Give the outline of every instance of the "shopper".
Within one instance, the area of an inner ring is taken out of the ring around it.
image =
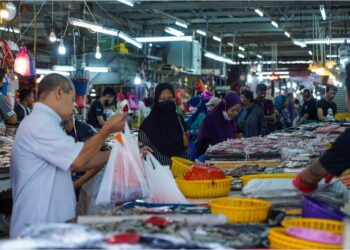
[[[256,88],[257,96],[254,103],[258,105],[263,109],[268,128],[268,133],[270,133],[274,131],[274,126],[276,121],[274,105],[272,101],[267,99],[266,97],[267,91],[267,86],[264,84],[258,84]]]
[[[317,115],[317,104],[315,99],[310,92],[310,90],[308,89],[304,89],[303,94],[303,103],[301,107],[300,114],[300,119],[298,123],[298,125],[305,123],[308,123],[313,122],[318,120]]]
[[[11,107],[8,101],[4,95],[0,92],[0,128],[5,128],[7,124],[8,125],[14,125],[17,123],[17,119],[16,114],[12,108]],[[3,88],[3,83],[2,79],[5,77],[5,73],[1,71],[0,76],[0,90]]]
[[[14,110],[16,113],[17,117],[17,121],[20,122],[27,116],[29,115],[33,106],[34,100],[34,96],[33,92],[29,89],[22,89],[19,93],[19,100],[15,105]]]
[[[33,111],[20,125],[14,141],[11,157],[11,179],[13,199],[13,210],[11,218],[10,237],[16,238],[26,226],[37,223],[64,222],[75,217],[75,210],[76,200],[70,171],[82,171],[99,167],[107,162],[109,152],[99,152],[102,145],[109,134],[123,130],[127,115],[117,115],[110,119],[97,134],[84,143],[75,141],[62,130],[61,123],[72,116],[73,111],[74,87],[71,80],[59,74],[49,74],[43,78],[38,87],[38,101],[34,106]]]
[[[216,97],[213,97],[209,100],[210,101],[206,103],[208,113],[209,112],[210,112],[221,102],[220,98]]]
[[[288,106],[288,100],[286,96],[281,95],[276,97],[275,97],[276,117],[275,129],[278,130],[286,129],[290,127],[291,125],[291,120],[290,120],[287,108]]]
[[[247,138],[257,136],[263,136],[267,134],[267,124],[264,115],[263,110],[259,106],[254,103],[254,98],[253,93],[249,90],[244,90],[241,94],[241,102],[243,107],[239,115],[237,127],[239,131],[243,133],[243,137]]]
[[[317,110],[318,120],[322,122],[324,122],[328,120],[334,119],[334,116],[337,112],[337,106],[335,102],[333,102],[333,100],[336,95],[337,91],[337,87],[333,85],[327,85],[326,90],[326,96],[322,99],[317,102]]]
[[[197,156],[204,154],[209,146],[222,142],[228,139],[236,138],[236,132],[237,132],[235,119],[239,113],[241,106],[240,102],[240,97],[233,92],[229,92],[224,98],[220,104],[211,112],[207,115],[200,129],[196,147],[197,152]]]
[[[297,176],[293,181],[294,185],[300,190],[304,192],[311,192],[317,189],[318,183],[322,178],[326,177],[326,182],[330,180],[332,175],[337,176],[341,175],[345,170],[350,169],[350,164],[349,166],[350,158],[349,150],[350,146],[350,130],[349,128],[339,136],[336,140],[332,147],[323,154],[319,159],[315,161],[308,167],[299,174]],[[350,64],[346,66],[347,76],[345,80],[346,92],[347,99],[346,97],[347,106],[350,108]]]
[[[93,102],[88,112],[87,119],[87,123],[94,127],[95,128],[100,129],[106,122],[106,114],[104,113],[104,109],[114,104],[115,102],[116,95],[116,91],[112,88],[111,87],[107,87],[103,92],[101,98]]]
[[[287,106],[288,116],[291,123],[291,126],[296,126],[299,119],[299,111],[295,108],[294,103],[294,98],[293,93],[288,93],[287,96],[288,104]]]
[[[165,83],[161,83],[156,86],[153,106],[151,112],[148,117],[146,117],[140,127],[139,136],[139,142],[145,146],[149,146],[153,150],[153,154],[162,165],[171,165],[171,157],[176,156],[186,158],[188,157],[186,151],[188,144],[188,140],[186,134],[186,125],[182,117],[176,112],[175,95],[172,85]]]

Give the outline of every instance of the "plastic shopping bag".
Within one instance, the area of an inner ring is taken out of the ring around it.
[[[143,198],[148,198],[149,194],[149,190],[145,174],[145,171],[137,143],[132,139],[128,125],[126,123],[124,133],[120,134],[121,141],[116,140],[112,149],[101,184],[99,192],[96,200],[96,204],[111,203],[121,203]]]
[[[188,204],[187,199],[183,195],[177,186],[173,176],[168,166],[162,166],[156,159],[152,154],[148,154],[144,163],[147,179],[149,186],[151,194],[151,199],[150,197],[149,202],[155,203],[178,204]]]

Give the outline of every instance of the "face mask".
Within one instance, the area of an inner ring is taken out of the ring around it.
[[[159,109],[163,112],[169,113],[170,112],[175,111],[176,108],[175,103],[174,101],[163,101],[165,102],[160,102],[158,103]]]
[[[105,100],[104,102],[104,106],[109,106],[109,100]]]
[[[221,112],[223,113],[223,116],[226,121],[231,121],[230,117],[229,116],[226,111]]]

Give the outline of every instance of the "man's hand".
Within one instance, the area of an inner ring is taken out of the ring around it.
[[[117,132],[121,132],[124,128],[127,117],[127,113],[125,114],[120,114],[113,116],[107,121],[103,127],[104,130],[109,134]]]
[[[147,154],[152,153],[153,153],[153,151],[150,147],[146,146],[144,146],[140,148],[141,157],[144,159],[146,158]]]

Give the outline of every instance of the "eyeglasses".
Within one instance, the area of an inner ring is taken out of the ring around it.
[[[169,98],[161,98],[157,101],[160,102],[171,101],[175,101],[175,98],[171,97],[167,97]]]

